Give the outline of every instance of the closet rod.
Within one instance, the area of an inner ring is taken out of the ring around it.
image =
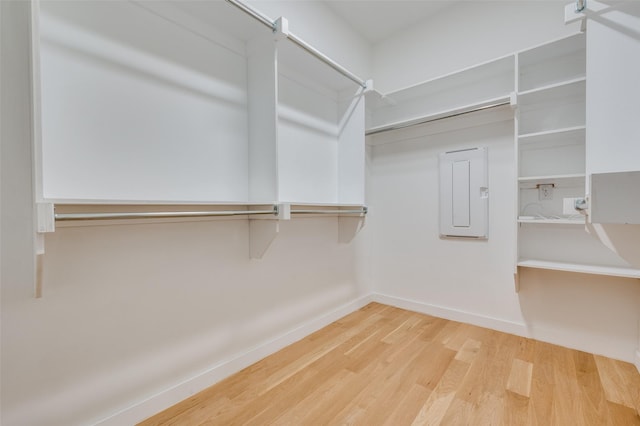
[[[348,70],[325,55],[293,34],[288,32],[287,38],[299,47],[306,51],[332,68],[344,76],[348,78],[364,88],[367,87],[366,82],[349,71]],[[276,24],[268,18],[252,8],[238,0],[225,0],[268,27],[275,32],[276,30]]]
[[[273,31],[275,31],[275,23],[268,18],[252,8],[237,0],[225,0],[230,3],[245,13],[249,15],[269,28]]]
[[[231,211],[190,211],[168,212],[120,212],[98,213],[56,213],[54,217],[56,221],[86,220],[132,219],[151,218],[175,218],[198,217],[232,216],[247,215],[278,215],[278,210],[277,205],[270,210]]]
[[[361,209],[355,210],[291,210],[290,213],[293,214],[329,214],[333,215],[348,214],[361,214],[365,215],[368,213],[368,209],[366,206]]]
[[[299,47],[311,54],[313,56],[330,66],[332,68],[359,85],[363,88],[367,88],[366,82],[349,71],[322,53],[293,34],[289,33],[287,38]]]
[[[373,135],[389,131],[402,129],[413,126],[455,117],[471,113],[504,106],[510,105],[510,101],[504,101],[472,108],[460,110],[456,110],[455,112],[440,116],[426,118],[422,120],[412,121],[390,125],[383,128],[365,131],[365,136]]]

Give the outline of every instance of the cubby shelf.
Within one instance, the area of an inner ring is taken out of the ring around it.
[[[556,225],[585,225],[585,218],[579,219],[544,219],[518,219],[518,223],[525,224],[535,224]]]
[[[521,267],[541,269],[561,271],[590,274],[632,278],[640,279],[640,269],[588,264],[570,263],[533,259],[522,259],[517,262],[517,266]]]
[[[519,143],[538,143],[543,142],[557,136],[569,136],[572,134],[580,135],[578,134],[584,135],[587,126],[582,125],[576,126],[562,128],[530,133],[518,135]]]
[[[576,96],[584,92],[584,85],[586,82],[586,77],[580,77],[574,79],[558,82],[521,92],[518,93],[519,101],[528,104],[533,104],[548,100],[550,98],[556,98]]]
[[[528,182],[533,181],[545,183],[552,183],[548,181],[556,180],[583,179],[585,178],[585,174],[566,174],[564,175],[552,175],[532,176],[520,177],[517,179],[521,182]]]
[[[518,110],[515,125],[515,144],[518,171],[517,186],[518,207],[517,232],[518,268],[524,267],[581,273],[640,278],[640,270],[627,267],[627,263],[592,236],[586,226],[586,219],[565,213],[564,200],[585,197],[586,171],[586,36],[580,33],[517,53],[518,71],[516,102]],[[553,191],[550,198],[542,198],[538,186],[553,183]]]

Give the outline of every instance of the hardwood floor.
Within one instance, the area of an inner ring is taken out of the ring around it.
[[[294,344],[141,423],[140,425],[394,425],[640,425],[640,376],[634,365],[529,339],[372,303]]]

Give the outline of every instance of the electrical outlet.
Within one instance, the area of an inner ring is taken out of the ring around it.
[[[538,184],[539,196],[539,200],[549,200],[553,199],[553,191],[554,185],[552,184],[540,184],[539,186]]]

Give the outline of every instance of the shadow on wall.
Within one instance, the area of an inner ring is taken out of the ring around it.
[[[640,283],[636,279],[522,268],[520,272],[521,287],[519,297],[521,309],[530,337],[573,348],[577,348],[598,354],[605,352],[611,357],[631,362],[638,345],[638,326],[640,318]]]

